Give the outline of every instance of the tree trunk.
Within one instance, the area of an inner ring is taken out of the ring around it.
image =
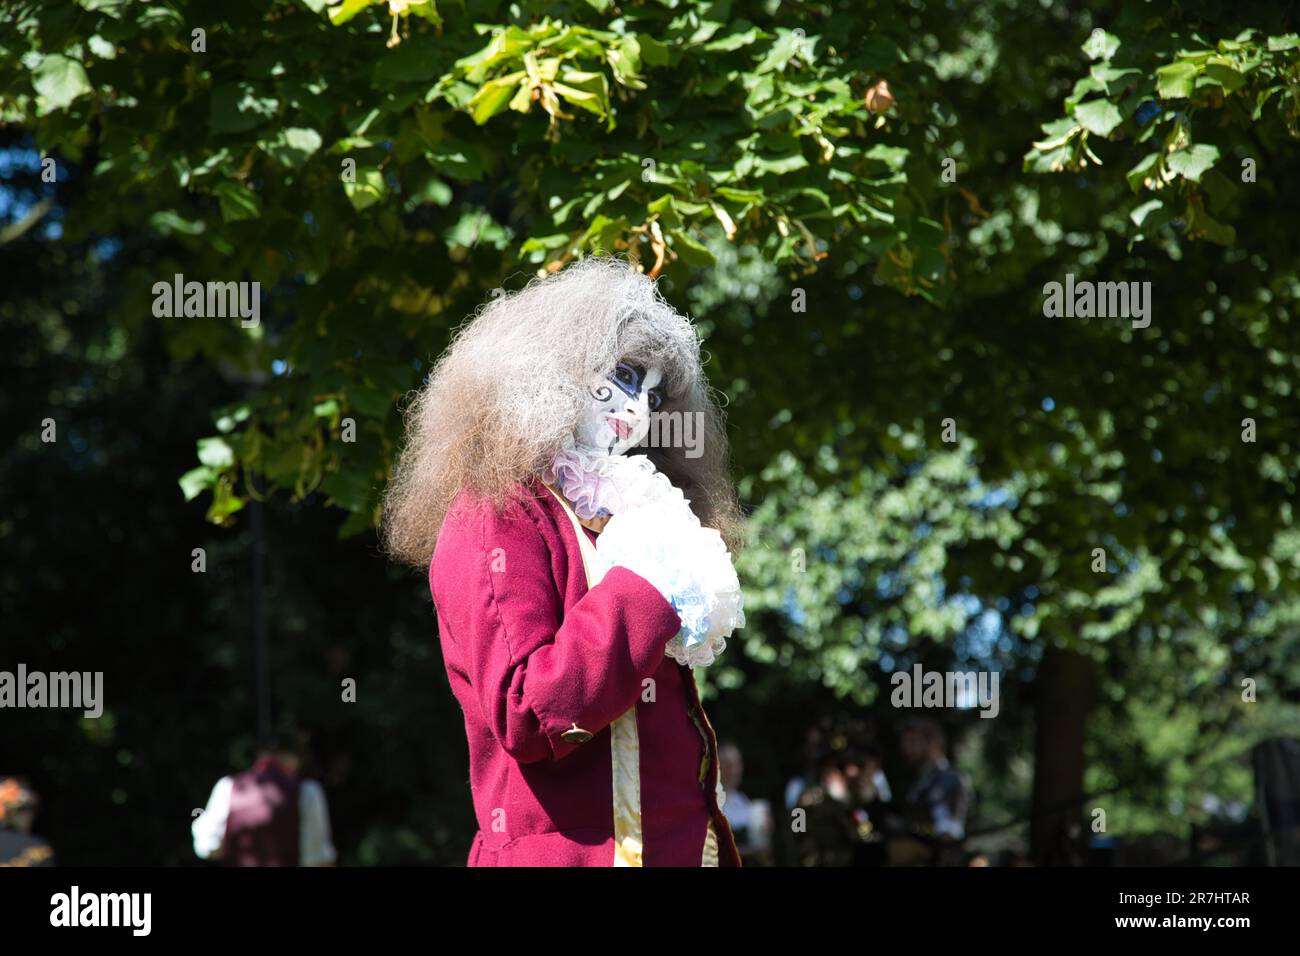
[[[1094,701],[1096,686],[1096,665],[1091,659],[1077,652],[1053,646],[1045,651],[1037,676],[1035,714],[1035,753],[1030,842],[1031,857],[1037,865],[1076,865],[1083,863],[1084,835],[1090,831],[1082,825],[1087,809],[1083,806],[1087,718]]]

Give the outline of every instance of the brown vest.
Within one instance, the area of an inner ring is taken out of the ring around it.
[[[299,779],[272,758],[261,757],[250,770],[234,776],[221,860],[228,866],[298,866],[300,862]]]

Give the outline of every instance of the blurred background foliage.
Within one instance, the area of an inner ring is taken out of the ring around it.
[[[105,671],[107,710],[99,722],[56,711],[5,712],[0,770],[28,773],[47,798],[41,822],[65,862],[186,862],[189,816],[217,777],[248,760],[255,723],[249,559],[261,525],[273,712],[307,725],[345,863],[462,862],[473,826],[459,711],[445,684],[425,582],[385,564],[373,532],[378,499],[400,432],[400,402],[478,303],[579,255],[613,251],[662,276],[665,294],[700,323],[714,385],[727,394],[736,471],[754,530],[741,564],[751,623],[707,680],[713,724],[745,750],[748,792],[778,805],[813,718],[872,726],[896,772],[889,674],[912,667],[999,670],[1003,705],[993,721],[966,711],[943,715],[980,796],[973,825],[1045,858],[1062,833],[1102,806],[1110,836],[1176,838],[1252,795],[1243,753],[1259,738],[1296,731],[1300,693],[1300,530],[1296,529],[1297,207],[1300,17],[1276,3],[805,2],[343,2],[6,3],[0,13],[0,209],[2,666]],[[1066,278],[1152,282],[1151,327],[1113,318],[1044,318],[1043,285]],[[153,283],[185,280],[260,282],[262,321],[154,317]],[[357,703],[339,701],[344,678],[357,678]],[[58,442],[40,442],[43,419],[56,420]]]

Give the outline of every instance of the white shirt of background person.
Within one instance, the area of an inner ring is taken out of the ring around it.
[[[300,866],[324,866],[333,864],[338,857],[332,842],[327,804],[323,789],[318,782],[310,779],[302,779],[299,786]],[[206,809],[192,824],[193,845],[196,855],[203,859],[212,859],[218,856],[224,839],[234,779],[227,776],[221,778],[213,788]]]
[[[875,791],[877,798],[887,803],[892,801],[892,794],[887,779],[882,770],[878,769],[873,772],[871,779],[871,784]]]

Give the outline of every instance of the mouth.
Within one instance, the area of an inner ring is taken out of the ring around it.
[[[627,440],[633,435],[633,426],[627,422],[611,417],[607,417],[606,421],[620,440]]]

